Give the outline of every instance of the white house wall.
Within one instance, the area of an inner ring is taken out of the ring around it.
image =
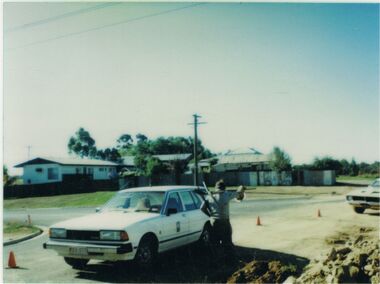
[[[76,173],[82,174],[86,171],[87,174],[89,174],[89,168],[91,172],[92,169],[93,179],[96,180],[103,180],[110,179],[110,174],[114,174],[116,173],[116,169],[115,167],[107,166],[81,166],[77,165],[79,166],[62,166],[62,174],[78,174]]]
[[[110,179],[110,176],[116,174],[116,168],[109,166],[76,166],[72,165],[64,166],[57,164],[38,164],[34,165],[27,165],[23,167],[23,184],[38,184],[45,183],[62,182],[62,175],[67,174],[74,175],[78,173],[83,175],[84,171],[85,167],[88,175],[90,173],[88,169],[92,169],[93,179],[96,180],[105,180]],[[48,179],[48,168],[55,168],[57,171],[57,179]]]
[[[57,164],[37,164],[35,165],[27,165],[23,167],[23,180],[24,184],[32,184],[49,183],[62,181],[61,168],[61,166]],[[56,168],[58,172],[57,179],[48,179],[48,169],[50,168]]]

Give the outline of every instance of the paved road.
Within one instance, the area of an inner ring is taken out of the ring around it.
[[[136,268],[129,264],[118,265],[97,261],[91,261],[85,271],[77,271],[72,269],[64,263],[63,258],[59,257],[54,251],[42,249],[42,245],[47,239],[46,233],[31,240],[21,243],[4,247],[3,258],[4,266],[7,266],[9,251],[13,250],[16,256],[17,265],[19,265],[21,269],[4,269],[4,282],[8,283],[21,282],[103,282],[152,282],[166,280],[165,282],[178,282],[180,278],[176,279],[171,268],[171,262],[178,256],[173,256],[168,263],[162,262],[162,268],[155,277],[159,274],[162,278],[152,278],[148,275],[144,275],[148,278],[141,278],[141,274],[136,274]],[[344,202],[343,197],[336,196],[326,199],[292,198],[273,200],[247,200],[241,203],[231,203],[231,212],[232,218],[249,218],[253,215],[274,214],[280,213],[281,209],[297,206],[306,206],[311,204],[337,202]],[[42,209],[20,210],[8,210],[4,211],[4,220],[26,220],[28,214],[31,215],[33,223],[39,225],[48,226],[58,221],[83,215],[94,212],[94,208],[69,208],[65,209]],[[179,274],[192,273],[188,268],[198,263],[187,263],[188,257],[181,262],[177,268]]]
[[[337,196],[332,199],[328,199],[322,200],[309,197],[296,197],[276,199],[264,199],[246,200],[240,203],[236,202],[231,202],[231,207],[230,209],[232,217],[248,217],[252,215],[252,212],[259,214],[270,212],[287,208],[309,204],[343,201],[343,197]],[[26,221],[30,214],[33,224],[44,226],[49,226],[60,221],[93,213],[95,212],[95,207],[88,207],[86,208],[52,208],[32,209],[10,210],[4,210],[3,215],[4,222],[11,221]]]

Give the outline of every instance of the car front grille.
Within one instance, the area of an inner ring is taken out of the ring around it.
[[[353,195],[353,200],[356,201],[365,201],[365,198],[364,197],[354,196]]]
[[[353,196],[353,201],[360,201],[371,202],[375,202],[379,203],[380,202],[380,198],[378,197],[367,197],[357,196]]]
[[[378,197],[366,197],[366,201],[371,202],[380,202],[380,198]]]
[[[99,240],[100,238],[99,234],[100,235],[99,231],[91,231],[73,230],[67,230],[67,239],[72,240]]]

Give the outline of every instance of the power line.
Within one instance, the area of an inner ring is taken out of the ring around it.
[[[9,51],[16,50],[22,48],[29,47],[40,44],[45,43],[56,40],[63,39],[68,37],[80,35],[86,33],[95,31],[111,27],[136,21],[145,19],[162,15],[176,12],[182,10],[195,7],[197,6],[207,4],[205,3],[196,3],[194,4],[182,7],[176,8],[150,14],[143,16],[133,18],[105,25],[89,29],[70,33],[58,36],[43,40],[34,42],[16,47],[5,49]]]
[[[18,26],[14,27],[4,30],[4,34],[5,34],[22,30],[30,28],[49,23],[69,17],[76,16],[82,14],[109,7],[121,4],[116,2],[114,3],[105,3],[86,8],[84,8],[70,12],[52,17],[28,23]]]

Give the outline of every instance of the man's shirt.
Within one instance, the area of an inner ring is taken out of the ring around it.
[[[225,220],[229,219],[229,203],[232,199],[236,198],[238,194],[237,192],[229,191],[220,191],[216,193],[213,193],[214,200],[210,200],[210,203],[212,211],[211,216],[216,219],[220,219]]]

